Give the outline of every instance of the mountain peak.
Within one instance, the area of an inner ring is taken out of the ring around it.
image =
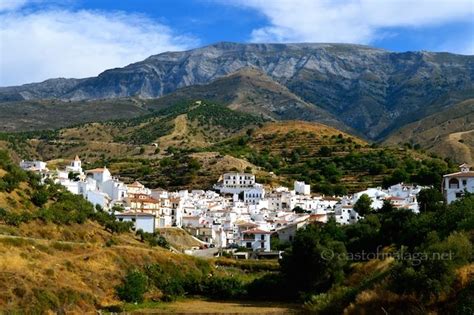
[[[162,53],[125,67],[108,70],[96,77],[79,80],[59,81],[50,81],[18,87],[0,88],[0,100],[44,99],[83,100],[113,99],[127,97],[146,99],[159,98],[187,87],[208,85],[222,78],[242,78],[240,85],[226,80],[227,87],[239,87],[239,91],[226,88],[228,95],[221,95],[218,99],[233,99],[241,90],[251,90],[252,84],[264,90],[267,100],[262,99],[257,93],[250,93],[258,100],[258,104],[269,103],[265,105],[273,113],[288,113],[288,108],[302,108],[303,104],[310,105],[340,118],[346,125],[363,133],[369,138],[376,139],[405,124],[424,116],[428,107],[432,111],[460,100],[474,90],[474,57],[443,53],[414,52],[396,53],[361,45],[326,43],[295,43],[281,44],[220,42],[208,46],[187,51]],[[285,95],[285,103],[271,104],[278,93]],[[242,101],[246,110],[251,109],[252,102]],[[309,115],[307,119],[320,119],[315,116]],[[224,93],[215,89],[215,94]],[[246,81],[247,76],[255,80]],[[245,89],[242,82],[247,82]]]

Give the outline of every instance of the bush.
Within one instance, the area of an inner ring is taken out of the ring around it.
[[[116,288],[116,292],[119,298],[124,301],[129,302],[143,302],[143,296],[146,292],[148,288],[148,280],[147,276],[143,273],[137,270],[133,270],[128,272],[124,279],[122,284]]]
[[[246,292],[243,283],[239,279],[231,277],[219,277],[215,276],[208,279],[205,283],[205,295],[211,298],[218,299],[230,299],[239,298],[245,295]]]
[[[33,194],[31,198],[32,203],[37,206],[40,207],[42,207],[48,201],[49,197],[48,192],[44,189],[40,189],[33,193]]]
[[[168,241],[162,236],[156,233],[151,233],[145,232],[141,229],[136,232],[136,233],[140,238],[142,242],[146,242],[151,246],[159,246],[168,249],[170,249],[170,245]]]
[[[285,286],[284,278],[278,273],[271,273],[263,276],[254,280],[247,285],[246,288],[249,299],[250,298],[269,300],[279,300],[288,299],[289,295]]]

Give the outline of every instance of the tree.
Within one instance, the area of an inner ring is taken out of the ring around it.
[[[297,206],[291,211],[294,211],[296,213],[310,213],[310,211],[307,211],[300,207],[301,206]]]
[[[353,208],[360,216],[364,216],[368,214],[372,211],[371,205],[372,203],[372,199],[366,194],[364,194],[360,196],[356,203],[355,203]]]
[[[425,253],[424,257],[420,257],[412,254],[411,259],[398,261],[392,270],[392,276],[393,282],[391,287],[395,292],[413,294],[428,302],[432,297],[437,297],[452,290],[452,285],[454,281],[457,267],[467,264],[471,256],[472,250],[472,245],[467,236],[462,233],[454,232],[445,241],[441,241],[435,236],[430,238],[419,248],[414,252],[421,253]]]
[[[32,195],[31,200],[33,204],[39,207],[42,207],[47,202],[49,197],[48,192],[44,189],[39,189]]]
[[[68,179],[72,181],[78,181],[79,179],[78,180],[79,173],[75,172],[72,172],[72,171],[68,173]]]
[[[331,156],[332,152],[332,149],[327,146],[322,146],[319,150],[319,154],[320,156],[327,157]]]
[[[303,229],[298,230],[293,241],[291,249],[286,252],[280,263],[283,277],[285,282],[289,287],[288,291],[293,294],[302,293],[310,293],[321,292],[329,289],[332,285],[341,281],[343,277],[343,270],[346,260],[346,251],[343,243],[326,238],[321,238],[321,228],[314,225],[310,225]]]
[[[384,200],[382,207],[379,210],[380,213],[389,213],[397,209],[395,207],[390,201],[391,200]]]
[[[133,270],[128,272],[122,284],[115,289],[119,298],[127,302],[142,302],[144,293],[148,290],[148,279],[146,275],[141,272],[137,270]]]
[[[418,200],[420,211],[421,212],[433,211],[437,211],[441,209],[443,206],[442,202],[444,198],[442,194],[439,190],[432,188],[428,189],[422,189],[418,195]]]

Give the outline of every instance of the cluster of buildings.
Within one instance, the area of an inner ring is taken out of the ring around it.
[[[114,213],[118,221],[133,221],[136,230],[141,229],[146,232],[153,232],[158,228],[171,227],[175,226],[186,230],[198,239],[210,245],[222,248],[231,246],[242,247],[258,252],[269,252],[271,248],[271,238],[276,237],[282,242],[291,242],[297,230],[308,224],[317,222],[324,223],[331,217],[341,224],[349,224],[357,222],[360,218],[353,206],[364,193],[372,200],[372,208],[379,209],[387,199],[396,207],[409,209],[418,213],[417,195],[424,187],[401,184],[394,185],[387,189],[371,188],[349,196],[333,197],[311,194],[310,185],[295,180],[293,190],[286,187],[278,187],[267,191],[263,185],[257,183],[254,175],[247,173],[224,173],[212,190],[184,190],[171,192],[161,189],[150,189],[138,182],[126,184],[114,177],[106,167],[83,171],[80,160],[77,156],[64,170],[49,171],[45,163],[38,161],[21,161],[22,168],[40,173],[67,188],[70,192],[81,195],[95,205]],[[474,192],[474,173],[464,164],[460,173],[446,175],[442,186],[449,203],[465,190]]]

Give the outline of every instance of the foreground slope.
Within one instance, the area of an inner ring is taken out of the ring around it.
[[[40,185],[36,176],[24,172],[12,163],[4,151],[0,151],[0,269],[0,312],[43,313],[49,311],[58,313],[71,312],[90,312],[109,305],[119,303],[115,289],[129,268],[142,267],[146,264],[157,263],[173,268],[179,266],[185,270],[199,270],[199,262],[187,256],[172,253],[162,248],[153,248],[142,242],[126,228],[119,230],[114,228],[114,219],[104,213],[94,212],[92,205],[80,197],[73,195],[54,185],[44,186]],[[115,227],[123,225],[118,222]]]

